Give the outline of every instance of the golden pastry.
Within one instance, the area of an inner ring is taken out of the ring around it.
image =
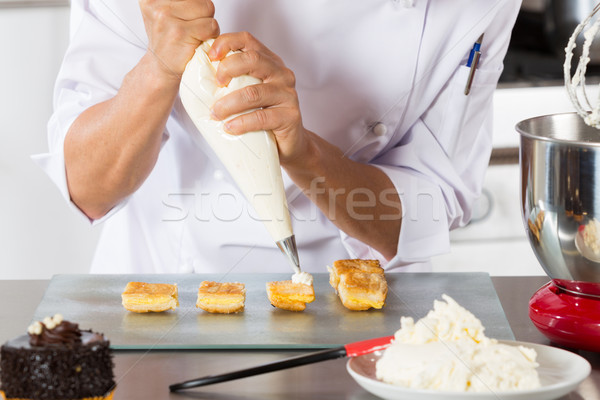
[[[211,313],[222,313],[226,314],[239,312],[244,310],[245,300],[245,294],[246,292],[244,283],[230,283],[228,282],[222,283],[210,281],[203,281],[199,286],[196,307]]]
[[[388,288],[383,269],[378,260],[367,260],[354,259],[350,260],[339,260],[335,261],[333,267],[329,269],[330,273],[330,284],[336,291],[343,305],[350,310],[366,310],[372,308],[380,309],[384,306]]]
[[[339,260],[335,261],[332,268],[329,268],[330,274],[330,284],[336,291],[340,280],[341,275],[350,273],[361,272],[378,274],[383,275],[385,271],[380,266],[379,260],[377,260],[345,259],[347,260]]]
[[[306,307],[306,303],[309,303],[315,300],[314,286],[301,283],[294,283],[290,280],[286,281],[279,281],[267,282],[266,287],[269,300],[273,306],[290,311],[303,311]]]
[[[177,284],[168,284],[156,283],[158,284],[139,282],[129,282],[122,294],[122,303],[125,309],[130,311],[139,313],[152,312],[160,312],[175,308],[179,305],[178,298]]]

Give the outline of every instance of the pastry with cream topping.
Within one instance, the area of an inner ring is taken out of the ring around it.
[[[108,400],[112,399],[115,386],[113,371],[112,354],[109,341],[101,334],[86,330],[80,330],[77,324],[64,320],[61,314],[31,323],[27,334],[9,341],[0,348],[0,399],[29,399],[34,400],[49,399],[67,399]]]
[[[401,329],[396,332],[392,345],[386,349],[376,365],[376,376],[380,381],[413,389],[429,389],[443,391],[468,392],[499,392],[534,389],[540,387],[535,350],[522,346],[510,346],[485,336],[482,322],[447,295],[442,295],[443,301],[434,301],[434,308],[426,316],[415,323],[411,317],[401,317]]]

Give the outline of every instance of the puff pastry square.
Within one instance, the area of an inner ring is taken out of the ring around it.
[[[350,260],[339,260],[335,261],[333,267],[329,269],[330,275],[330,284],[336,291],[345,307],[349,309],[358,311],[373,308],[380,309],[384,306],[387,295],[388,288],[383,269],[378,260],[370,260],[352,259]]]
[[[236,283],[225,282],[223,283],[211,281],[202,281],[199,287],[196,307],[211,313],[222,313],[227,314],[240,312],[244,310],[246,289],[244,283]]]
[[[314,286],[301,283],[294,283],[290,280],[286,281],[279,281],[267,282],[266,287],[269,300],[273,306],[290,311],[303,311],[306,307],[306,303],[309,303],[315,300]]]
[[[160,312],[175,308],[179,305],[178,298],[177,284],[134,282],[129,282],[122,294],[122,303],[125,309],[137,313],[156,312]]]

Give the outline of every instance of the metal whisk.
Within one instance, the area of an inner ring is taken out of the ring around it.
[[[594,8],[588,17],[577,26],[569,40],[565,51],[566,55],[564,65],[563,64],[565,85],[570,99],[577,112],[583,119],[587,125],[600,129],[600,97],[594,106],[588,97],[585,86],[585,76],[588,65],[590,61],[589,53],[591,45],[597,33],[600,29],[600,19],[596,19],[592,25],[590,23],[595,15],[600,9],[600,2]],[[578,62],[577,67],[571,78],[571,66],[573,55],[573,50],[576,46],[576,41],[583,30],[584,41],[581,55]]]

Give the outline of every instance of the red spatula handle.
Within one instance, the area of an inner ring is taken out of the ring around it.
[[[394,337],[395,336],[389,336],[385,337],[382,337],[351,343],[344,346],[346,350],[346,357],[354,357],[370,353],[378,350],[382,350],[388,347],[391,343]]]

